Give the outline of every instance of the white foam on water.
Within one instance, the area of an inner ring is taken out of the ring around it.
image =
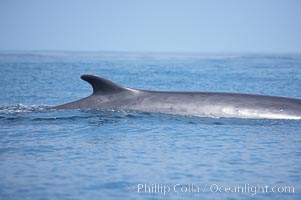
[[[46,110],[46,109],[50,107],[46,105],[30,105],[18,104],[14,104],[16,105],[5,106],[1,106],[0,109],[0,114],[14,114],[21,113],[38,112],[42,112]]]

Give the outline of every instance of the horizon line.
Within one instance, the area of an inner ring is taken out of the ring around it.
[[[61,50],[49,49],[23,49],[25,50],[19,49],[0,49],[0,53],[20,53],[33,52],[40,53],[55,52],[76,53],[125,53],[129,54],[133,53],[137,54],[141,53],[142,54],[188,54],[219,55],[238,55],[236,54],[253,55],[301,55],[301,52],[269,52],[261,51],[263,52],[257,51],[259,52],[253,51],[201,51],[165,51],[143,50],[72,50],[64,49],[66,50],[59,49]]]

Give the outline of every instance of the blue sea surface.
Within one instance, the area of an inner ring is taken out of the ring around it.
[[[91,86],[79,78],[83,74],[92,74],[101,76],[124,86],[141,89],[172,91],[208,91],[250,93],[301,98],[301,55],[276,55],[242,54],[229,55],[106,52],[65,52],[46,51],[42,52],[0,52],[0,199],[186,199],[301,199],[301,120],[203,118],[197,117],[121,111],[85,110],[58,111],[49,108],[53,106],[76,100],[90,95],[92,91]],[[268,186],[269,191],[265,191],[261,188]],[[234,189],[238,187],[245,188],[238,191]]]

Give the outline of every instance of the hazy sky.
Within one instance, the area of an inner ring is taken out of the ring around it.
[[[0,50],[100,50],[123,51],[157,51],[180,52],[236,52],[301,53],[301,0],[178,0],[94,0],[10,0],[0,0]]]

